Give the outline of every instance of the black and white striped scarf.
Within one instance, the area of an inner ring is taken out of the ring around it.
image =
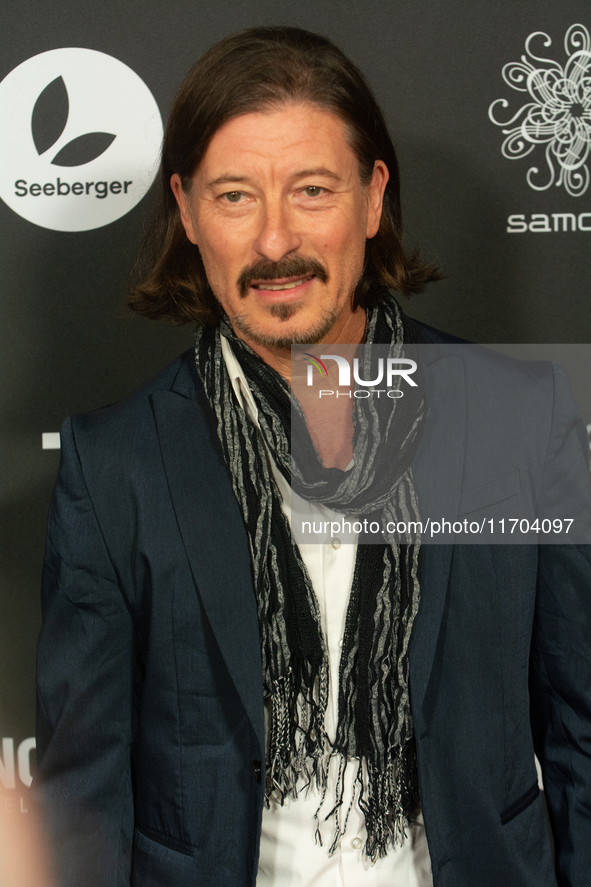
[[[418,786],[412,716],[409,698],[409,638],[419,602],[419,544],[359,544],[346,619],[339,673],[338,724],[333,744],[324,731],[329,689],[329,665],[318,602],[298,547],[292,543],[289,523],[267,462],[265,445],[282,474],[300,496],[347,514],[380,515],[383,525],[390,520],[419,520],[410,465],[420,438],[426,410],[422,381],[399,399],[355,399],[354,408],[353,470],[324,469],[308,433],[302,411],[292,401],[290,385],[236,336],[226,317],[217,328],[198,328],[196,335],[196,365],[217,422],[218,435],[249,536],[261,639],[264,695],[272,701],[266,800],[296,797],[298,788],[315,780],[324,802],[330,757],[340,756],[337,792],[326,819],[334,818],[333,852],[346,829],[348,811],[343,810],[344,772],[347,762],[356,761],[358,801],[365,818],[367,833],[365,853],[372,859],[385,855],[390,844],[402,843],[409,817],[418,809]],[[410,324],[386,290],[379,304],[367,313],[365,343],[390,344],[390,356],[399,357],[405,344],[413,341]],[[247,378],[258,409],[260,432],[236,401],[221,349],[221,336],[228,338]],[[306,477],[299,466],[292,465],[290,429],[292,415],[299,446],[306,447],[305,466],[316,466]]]

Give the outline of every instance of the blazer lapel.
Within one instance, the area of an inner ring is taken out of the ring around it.
[[[413,464],[413,472],[422,520],[429,516],[433,521],[443,516],[452,521],[457,517],[462,485],[466,425],[464,368],[460,358],[435,346],[425,370],[425,382],[429,413],[425,431]],[[437,535],[438,539],[445,539],[447,544],[434,544],[428,531],[428,543],[423,542],[421,549],[421,600],[413,628],[410,645],[410,683],[413,714],[418,732],[424,730],[423,705],[430,676],[446,600],[449,574],[453,550],[453,534]]]
[[[201,600],[230,673],[263,749],[264,730],[259,631],[247,535],[217,438],[210,407],[201,386],[195,398],[195,382],[186,371],[180,374],[171,391],[154,392],[152,399],[164,466],[178,523]],[[466,416],[463,363],[458,356],[441,356],[440,351],[426,368],[425,379],[430,412],[426,430],[412,467],[421,513],[437,518],[438,503],[446,502],[446,516],[457,517],[462,481]],[[449,537],[446,544],[422,544],[421,599],[410,642],[411,700],[417,731],[425,728],[422,710],[444,611],[453,546]]]
[[[179,374],[180,379],[174,386],[176,390],[154,392],[152,402],[166,475],[180,531],[200,597],[223,657],[263,749],[264,745],[262,675],[258,622],[247,535],[218,442],[210,406],[201,387],[195,400],[195,384],[187,385],[187,375]]]

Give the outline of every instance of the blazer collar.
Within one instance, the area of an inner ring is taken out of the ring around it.
[[[152,405],[159,438],[163,463],[178,524],[200,598],[223,657],[261,745],[264,750],[262,672],[258,622],[248,539],[219,443],[211,409],[195,370],[193,356],[189,351],[169,391],[157,391],[152,394]]]
[[[264,735],[259,632],[248,538],[217,437],[213,414],[206,398],[191,351],[186,354],[169,391],[155,391],[152,400],[164,466],[179,527],[202,603],[228,668],[263,749]],[[425,371],[426,393],[431,413],[412,468],[422,514],[437,515],[438,502],[446,502],[446,514],[458,514],[462,480],[466,418],[464,373],[461,358],[448,355],[433,344]],[[421,599],[412,634],[410,646],[411,702],[417,730],[424,729],[423,709],[446,600],[453,547],[450,539],[447,545],[422,544]]]
[[[413,463],[413,474],[422,520],[429,516],[434,520],[443,515],[453,521],[458,514],[463,475],[466,420],[464,366],[455,348],[455,354],[433,345],[427,348],[429,355],[425,369],[425,382],[429,413],[424,434]],[[424,703],[446,601],[453,549],[453,534],[442,536],[447,544],[434,544],[429,537],[421,546],[421,598],[411,637],[409,653],[411,702],[417,733],[424,729]]]

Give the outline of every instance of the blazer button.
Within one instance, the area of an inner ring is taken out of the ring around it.
[[[261,761],[257,760],[253,760],[252,763],[254,772],[256,779],[259,784],[261,783]]]

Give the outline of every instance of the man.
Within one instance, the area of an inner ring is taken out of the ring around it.
[[[205,53],[182,86],[167,126],[162,155],[162,198],[130,305],[150,318],[197,323],[196,347],[125,402],[63,424],[62,461],[49,521],[39,658],[39,794],[46,808],[64,885],[359,885],[485,887],[583,886],[591,869],[589,782],[590,770],[589,552],[583,547],[360,545],[293,546],[290,537],[289,379],[291,343],[382,343],[394,349],[409,341],[450,341],[405,318],[385,286],[408,296],[438,274],[402,249],[397,160],[381,114],[359,72],[329,41],[301,30],[256,29],[224,40]],[[334,438],[317,431],[318,414],[306,414],[317,451],[318,475],[300,478],[296,492],[313,514],[399,512],[405,503],[428,504],[440,477],[467,512],[485,508],[523,488],[510,487],[517,475],[537,483],[565,462],[586,467],[580,427],[559,372],[544,367],[529,375],[502,361],[499,376],[510,426],[534,415],[542,451],[522,435],[501,452],[491,432],[477,441],[462,406],[473,394],[472,363],[482,398],[487,358],[448,361],[438,353],[417,391],[396,413],[396,440],[376,421],[382,442],[371,459],[387,459],[384,487],[358,483],[359,417],[346,397],[333,403]],[[422,429],[427,399],[431,413],[445,416],[451,402],[456,438],[434,440]],[[556,875],[534,764],[534,747],[542,764],[556,849]],[[495,469],[484,485],[469,484],[475,465],[490,454]],[[508,396],[523,374],[525,395]]]

